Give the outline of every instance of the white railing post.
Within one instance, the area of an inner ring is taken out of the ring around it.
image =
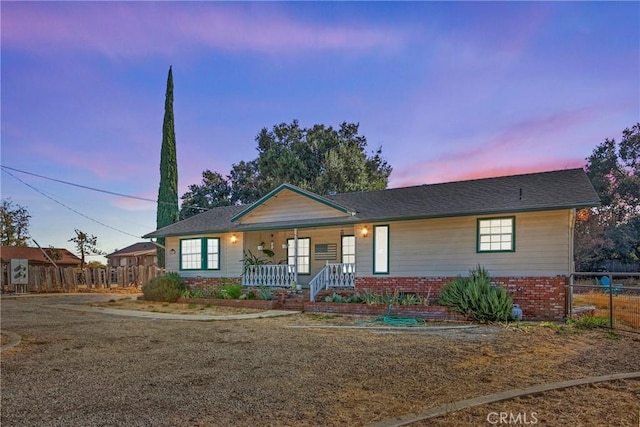
[[[321,289],[340,288],[350,288],[355,289],[355,265],[350,263],[348,264],[339,263],[331,264],[328,261],[323,268],[310,282],[310,301],[315,302],[315,296],[319,293]]]
[[[270,264],[268,265],[262,265],[248,266],[243,276],[242,280],[243,286],[255,286],[278,287],[289,287],[294,279],[294,272],[289,265],[276,265]]]

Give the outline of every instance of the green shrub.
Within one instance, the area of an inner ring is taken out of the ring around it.
[[[263,287],[259,287],[258,290],[257,298],[260,300],[273,300],[274,298],[274,294],[271,288]]]
[[[488,272],[479,265],[476,269],[472,269],[468,278],[459,277],[444,286],[439,298],[439,304],[449,307],[458,312],[470,317],[474,320],[479,322],[511,320],[512,299],[505,288],[492,286]]]
[[[192,289],[186,288],[181,292],[181,296],[184,298],[207,299],[208,298],[222,298],[219,290],[215,288],[207,289]]]
[[[584,315],[573,319],[569,319],[567,323],[572,325],[577,328],[586,329],[592,329],[602,327],[609,327],[610,323],[608,319],[600,317],[589,315]]]
[[[334,292],[331,296],[326,296],[324,300],[325,302],[330,303],[342,303],[344,302],[344,298],[340,295]]]
[[[245,291],[240,295],[239,299],[246,300],[253,300],[257,299],[257,297],[256,292],[252,289],[250,289]]]
[[[144,299],[149,301],[170,302],[175,302],[181,295],[185,289],[183,278],[176,273],[168,273],[164,275],[154,278],[144,285],[142,289],[144,295]]]
[[[364,301],[362,296],[358,291],[347,298],[346,301],[348,303],[363,303]]]
[[[369,290],[364,290],[361,294],[362,299],[365,304],[369,305],[376,304],[377,300],[377,295],[373,292]]]
[[[239,299],[243,292],[243,288],[241,284],[230,282],[232,283],[227,283],[223,285],[220,289],[221,294],[224,299]]]
[[[423,304],[423,300],[419,295],[408,293],[410,294],[407,294],[401,293],[398,298],[398,301],[400,305],[406,305],[404,306],[413,305],[419,305]]]

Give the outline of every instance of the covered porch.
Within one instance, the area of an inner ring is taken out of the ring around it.
[[[355,226],[350,226],[258,231],[247,231],[242,234],[243,260],[242,285],[247,286],[255,286],[297,288],[309,288],[311,301],[313,301],[318,292],[324,289],[336,289],[355,288],[356,250]]]
[[[295,267],[291,265],[257,265],[248,267],[242,277],[242,282],[243,286],[286,287],[293,287],[301,290],[302,285],[297,282],[296,278]],[[336,289],[355,289],[355,264],[351,263],[328,263],[309,281],[308,286],[311,303],[315,301],[315,297],[321,290]]]

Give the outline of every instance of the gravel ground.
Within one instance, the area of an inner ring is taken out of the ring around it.
[[[57,309],[55,304],[77,304],[114,298],[108,295],[2,298],[2,329],[22,335],[22,344],[1,353],[1,426],[323,426],[364,425],[408,413],[418,413],[442,404],[520,387],[597,375],[639,370],[640,336],[622,335],[612,338],[602,331],[556,333],[555,329],[538,327],[522,329],[490,326],[447,332],[293,328],[301,325],[314,326],[354,324],[351,318],[316,315],[298,315],[279,318],[216,322],[151,320]],[[599,420],[607,425],[638,426],[640,414],[640,382],[628,380],[562,391],[476,408],[439,418],[437,425],[495,425],[486,420],[490,411],[537,411],[541,425],[604,425],[584,420]],[[566,410],[575,404],[580,408],[578,413]]]

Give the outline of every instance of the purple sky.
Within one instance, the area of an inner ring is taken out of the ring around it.
[[[159,180],[159,161],[166,79],[169,65],[173,65],[175,92],[174,108],[179,169],[179,196],[192,184],[200,183],[202,170],[211,169],[226,175],[233,163],[256,158],[255,137],[261,128],[298,119],[303,127],[319,123],[336,127],[343,121],[358,122],[372,152],[381,144],[384,156],[394,168],[389,185],[394,187],[582,166],[594,147],[607,138],[619,138],[622,130],[640,120],[640,2],[450,2],[356,3],[80,2],[1,2],[1,110],[2,165],[109,191],[156,199]],[[140,240],[135,238],[155,229],[155,204],[111,196],[12,172],[31,187],[2,172],[1,193],[31,212],[31,234],[41,245],[73,248],[74,227],[97,236],[100,247],[108,253]]]

